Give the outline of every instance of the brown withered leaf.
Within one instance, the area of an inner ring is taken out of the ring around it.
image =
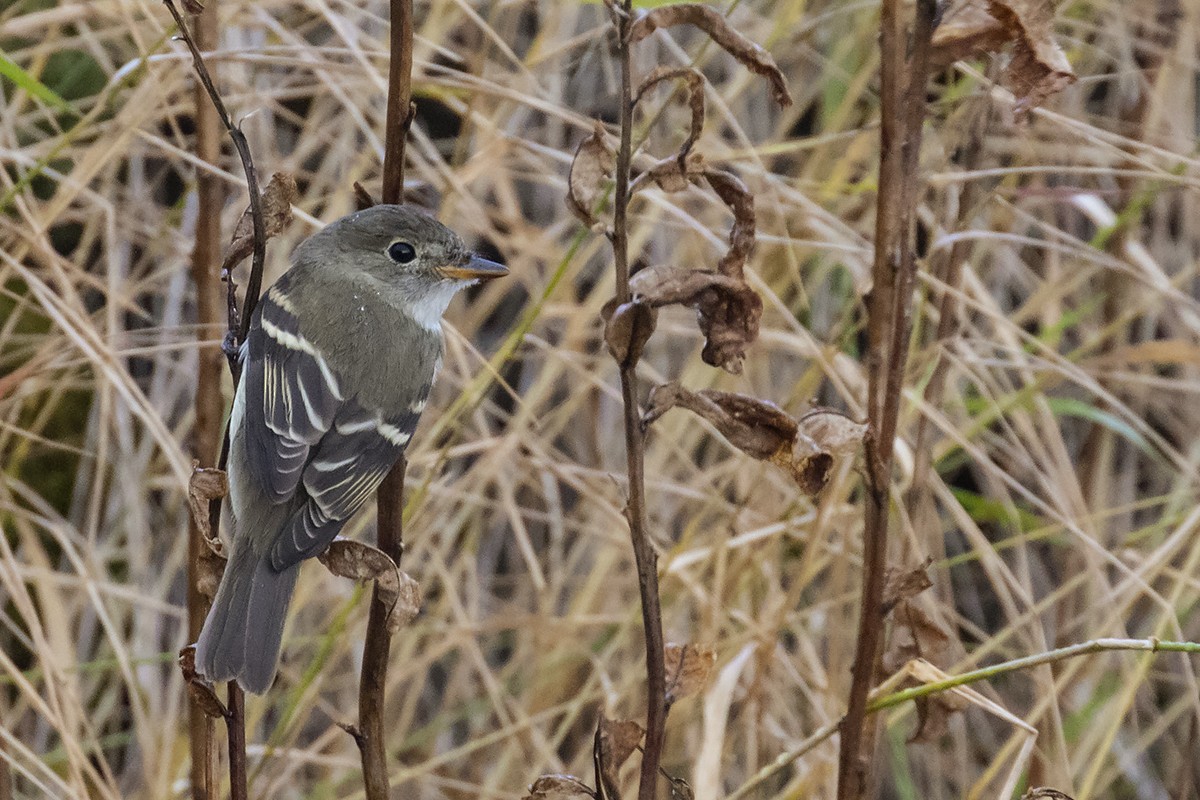
[[[676,303],[696,308],[700,331],[706,339],[701,358],[708,364],[721,367],[732,373],[740,373],[746,348],[757,338],[762,312],[762,300],[739,275],[732,276],[705,270],[694,270],[666,265],[659,265],[640,270],[630,281],[631,290],[652,308]]]
[[[419,583],[405,572],[398,572],[399,585],[395,599],[392,603],[387,620],[388,629],[394,635],[403,627],[411,622],[419,614],[423,599]]]
[[[180,650],[178,662],[189,693],[193,700],[207,716],[218,719],[222,719],[228,716],[227,709],[217,696],[212,687],[197,674],[195,667],[195,645],[188,645]]]
[[[200,553],[197,568],[197,588],[202,595],[210,599],[214,598],[225,567],[226,557],[224,545],[215,531],[210,529],[209,510],[211,501],[228,495],[228,479],[226,473],[219,469],[199,467],[199,462],[194,460],[192,474],[189,479],[188,496],[189,511],[193,524],[199,532],[206,546]]]
[[[210,546],[219,552],[220,544],[218,539],[215,544],[209,534],[209,505],[212,500],[225,497],[228,493],[228,478],[224,471],[214,468],[201,468],[197,460],[193,460],[192,469],[188,487],[188,504],[192,521],[196,528],[203,533]]]
[[[598,721],[593,743],[593,763],[599,789],[598,796],[610,800],[620,800],[619,773],[621,767],[631,754],[640,744],[644,735],[644,730],[636,721],[630,720],[613,721],[601,714]]]
[[[897,601],[893,613],[895,628],[883,660],[886,670],[897,671],[910,661],[924,660],[933,664],[946,663],[952,660],[951,651],[953,640],[949,633],[939,623],[912,601],[908,599]],[[952,692],[946,692],[915,700],[919,725],[909,741],[934,742],[945,733],[950,715],[968,706],[967,699]]]
[[[204,5],[198,0],[182,0],[182,4],[184,9],[188,14],[197,15],[201,14],[204,10]]]
[[[932,67],[943,68],[956,61],[972,57],[977,54],[997,52],[1005,45],[1009,38],[1004,25],[986,10],[987,0],[958,0],[947,8],[934,32],[930,57]]]
[[[265,234],[267,241],[280,233],[292,222],[292,205],[298,197],[298,190],[294,177],[288,173],[278,172],[273,175],[268,184],[261,194],[261,201]],[[253,215],[248,207],[238,222],[231,241],[222,262],[222,270],[227,272],[252,253],[254,248],[254,234]]]
[[[718,45],[751,71],[766,78],[771,85],[774,100],[782,107],[789,106],[792,101],[785,78],[772,57],[765,49],[750,40],[738,31],[714,8],[698,3],[675,3],[657,8],[636,20],[630,28],[628,37],[629,43],[635,43],[649,36],[654,30],[684,24],[690,24],[702,30]]]
[[[889,567],[885,571],[885,583],[883,605],[885,616],[900,602],[914,597],[932,586],[932,582],[928,574],[928,569],[933,562],[932,558],[927,557],[923,563],[917,567],[903,570]]]
[[[606,303],[601,312],[601,316],[605,323],[605,341],[609,351],[619,366],[623,368],[636,365],[641,358],[646,343],[654,332],[657,321],[657,311],[638,297],[624,304],[617,305],[615,298]]]
[[[770,460],[790,472],[798,487],[806,494],[811,497],[816,497],[824,488],[827,483],[835,462],[833,456],[825,452],[816,452],[797,458],[782,452]]]
[[[337,576],[363,582],[374,581],[379,583],[386,603],[394,602],[399,593],[400,579],[398,566],[389,556],[379,549],[358,541],[340,537],[334,539],[326,550],[317,558],[332,573]]]
[[[716,662],[716,653],[714,649],[706,645],[666,643],[664,653],[667,702],[670,703],[698,693],[704,689],[708,682]]]
[[[1014,113],[1019,121],[1032,109],[1076,80],[1075,73],[1053,33],[1054,8],[1050,0],[956,0],[944,13],[942,22],[934,33],[932,58],[935,64],[946,64],[978,54],[998,52],[1011,42],[1013,49],[1013,56],[1002,77],[1002,82],[1012,90],[1016,98]]]
[[[571,163],[568,181],[568,205],[573,214],[589,227],[593,227],[599,223],[594,214],[598,204],[615,169],[615,154],[608,142],[603,125],[597,120],[592,135],[581,142]]]
[[[630,190],[631,195],[645,187],[648,183],[653,182],[662,190],[670,193],[682,191],[691,185],[700,181],[706,170],[704,159],[701,153],[691,152],[685,155],[679,155],[657,161],[642,173],[631,183]]]
[[[734,446],[756,459],[768,460],[781,451],[791,452],[797,428],[795,420],[772,403],[743,395],[712,390],[693,392],[673,382],[653,388],[650,394],[648,408],[643,418],[643,424],[649,424],[671,408],[678,406],[692,411],[708,421]]]
[[[678,166],[678,174],[687,175],[686,160],[692,148],[702,133],[705,113],[704,78],[697,70],[687,67],[672,67],[658,66],[641,83],[634,95],[633,104],[636,105],[649,90],[663,81],[682,79],[685,84],[691,116],[689,134],[680,147],[675,160]]]
[[[602,746],[606,755],[607,760],[617,768],[621,767],[630,756],[640,745],[645,733],[643,727],[635,720],[612,720],[601,714],[599,726]]]
[[[867,424],[857,422],[841,412],[832,409],[815,408],[802,415],[798,421],[798,436],[802,444],[811,447],[813,452],[822,452],[837,456],[843,456],[857,452],[868,429]]]
[[[585,800],[594,800],[595,794],[589,787],[576,777],[568,775],[555,774],[541,776],[532,784],[524,800]]]
[[[756,217],[753,196],[745,185],[737,176],[722,170],[710,169],[705,171],[704,176],[714,190],[734,215],[734,223],[730,233],[730,248],[718,264],[717,270],[725,275],[742,277],[744,273],[744,266],[755,242],[756,230]]]

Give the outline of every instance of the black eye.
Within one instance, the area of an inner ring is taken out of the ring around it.
[[[387,252],[390,258],[394,261],[401,264],[407,264],[414,260],[416,256],[415,248],[410,243],[402,241],[396,241],[389,245]]]

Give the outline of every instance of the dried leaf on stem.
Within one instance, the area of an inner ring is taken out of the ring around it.
[[[669,643],[664,648],[664,655],[667,678],[667,688],[668,702],[673,702],[699,693],[707,686],[716,662],[716,652],[712,647],[704,645]]]
[[[712,7],[696,3],[675,3],[654,9],[634,22],[629,31],[628,42],[635,43],[642,40],[659,28],[665,28],[683,24],[689,24],[701,29],[718,45],[751,71],[766,78],[770,82],[774,100],[781,106],[789,106],[792,101],[785,78],[771,55],[763,48],[746,37],[734,28],[725,17]]]
[[[261,209],[263,216],[264,228],[263,233],[268,240],[282,233],[293,219],[292,206],[299,194],[294,177],[290,173],[276,172],[261,195]],[[254,222],[251,208],[247,208],[239,220],[222,261],[221,270],[226,273],[251,254],[254,248]]]
[[[589,227],[597,226],[600,222],[595,215],[605,195],[608,183],[612,178],[615,167],[615,153],[609,144],[602,124],[597,121],[593,133],[581,142],[572,161],[568,181],[568,205],[573,214]]]
[[[974,0],[956,0],[943,14],[943,19],[934,34],[931,58],[935,65],[945,65],[954,61],[985,53],[997,53],[1011,42],[1014,55],[1006,67],[1001,79],[1017,97],[1014,113],[1018,121],[1051,96],[1061,91],[1076,80],[1076,76],[1053,32],[1054,6],[1046,0],[987,0],[986,8]]]
[[[685,165],[692,148],[702,133],[705,115],[704,78],[697,70],[687,67],[660,67],[655,68],[641,83],[635,93],[633,101],[635,106],[650,89],[664,81],[682,79],[685,84],[691,116],[688,136],[681,145],[676,158],[680,172],[687,172]]]

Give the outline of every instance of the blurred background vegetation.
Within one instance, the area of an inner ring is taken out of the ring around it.
[[[951,639],[929,658],[952,673],[1102,636],[1199,639],[1200,319],[1196,65],[1200,2],[1076,0],[1059,4],[1054,29],[1080,80],[1018,126],[995,59],[964,61],[936,73],[922,155],[921,269],[899,446],[893,564],[911,568],[932,557],[922,609]],[[191,63],[162,6],[150,0],[13,0],[0,4],[0,788],[20,797],[166,798],[187,796],[186,696],[174,656],[185,641],[186,482],[194,454],[191,443],[198,335],[217,348],[222,330],[198,331],[188,266],[197,217]],[[596,712],[635,718],[645,709],[641,621],[625,523],[619,386],[598,318],[613,289],[606,242],[582,228],[563,203],[569,159],[596,117],[613,122],[617,86],[602,3],[430,0],[418,4],[409,189],[513,274],[456,302],[449,315],[446,365],[412,450],[404,568],[423,585],[425,609],[395,642],[389,701],[396,793],[415,798],[517,798],[543,772],[589,775]],[[748,274],[766,305],[762,334],[738,377],[704,366],[690,312],[666,309],[640,369],[646,382],[729,389],[772,400],[796,416],[817,404],[864,416],[863,294],[868,288],[878,144],[878,11],[874,2],[747,0],[716,5],[778,60],[797,102],[780,112],[763,84],[698,35],[659,32],[635,52],[635,69],[694,64],[708,77],[708,123],[698,149],[735,169],[756,195],[760,237]],[[733,793],[759,769],[843,713],[853,649],[861,546],[860,478],[848,460],[814,501],[775,468],[740,455],[696,417],[677,411],[654,424],[646,447],[650,522],[659,552],[666,637],[716,648],[711,687],[671,710],[664,766],[707,800]],[[1189,655],[1114,653],[1040,667],[974,686],[1038,733],[1030,755],[1022,728],[973,704],[918,738],[911,705],[886,712],[877,762],[882,797],[993,797],[1010,769],[1080,797],[1200,797],[1200,687]],[[353,207],[352,182],[378,190],[387,62],[386,4],[373,0],[217,0],[221,47],[208,61],[264,175],[286,170],[298,179],[297,222],[269,247],[268,282],[280,273],[295,242]],[[352,717],[367,604],[359,589],[312,564],[302,572],[275,689],[249,704],[252,796],[331,799],[361,792],[356,745],[336,724]],[[723,249],[729,213],[711,193],[649,191],[635,202],[631,242],[642,263],[710,266]],[[830,796],[837,742],[828,739],[760,785],[755,797]],[[663,157],[686,135],[688,108],[662,88],[639,122],[644,149]],[[243,174],[226,147],[226,235],[245,207]],[[349,534],[374,525],[365,512]]]

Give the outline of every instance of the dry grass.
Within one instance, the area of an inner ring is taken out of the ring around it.
[[[900,421],[894,564],[934,559],[926,608],[962,641],[939,666],[953,673],[1101,636],[1200,639],[1200,512],[1196,512],[1200,381],[1195,64],[1200,6],[1079,1],[1060,8],[1058,31],[1082,80],[1018,130],[983,64],[959,65],[937,81],[921,170],[930,184],[919,213],[930,255],[922,267],[906,407]],[[579,229],[563,203],[567,162],[594,115],[610,115],[616,83],[600,4],[433,1],[418,6],[417,105],[409,175],[440,194],[442,219],[498,251],[514,273],[451,309],[446,366],[411,456],[407,569],[425,588],[425,611],[395,642],[390,693],[395,785],[405,798],[519,797],[538,774],[567,771],[591,779],[591,731],[598,709],[629,717],[644,709],[641,624],[624,519],[619,389],[596,320],[613,289],[605,242]],[[0,244],[0,759],[9,763],[17,797],[167,798],[186,794],[186,699],[173,655],[184,642],[185,503],[195,352],[187,261],[195,219],[189,62],[160,5],[146,0],[10,2],[0,14],[2,52],[68,105],[3,84]],[[659,551],[667,638],[715,645],[718,671],[707,693],[671,711],[664,765],[708,800],[733,792],[760,768],[842,714],[850,675],[861,535],[860,477],[847,463],[814,504],[771,466],[748,461],[692,416],[676,411],[654,425],[647,444],[649,518]],[[871,3],[747,0],[731,11],[738,26],[774,53],[797,95],[793,110],[775,112],[763,86],[697,37],[655,35],[634,66],[697,61],[712,81],[703,149],[712,160],[730,159],[758,197],[760,237],[751,278],[767,303],[762,336],[736,379],[701,364],[697,331],[686,312],[665,313],[641,369],[644,380],[748,391],[798,413],[818,403],[862,414],[861,340],[877,158],[877,16]],[[220,1],[224,47],[211,61],[263,173],[290,170],[301,180],[301,220],[269,249],[269,280],[312,224],[351,209],[353,180],[377,188],[386,68],[385,3]],[[973,687],[1038,731],[1026,778],[1082,797],[1197,797],[1200,691],[1190,655],[1113,652],[1041,667]],[[304,568],[289,626],[280,680],[266,699],[248,702],[253,796],[361,797],[356,746],[335,724],[352,717],[367,598],[314,564]],[[932,743],[905,744],[915,717],[909,705],[887,713],[878,776],[886,797],[995,797],[1026,736],[1020,727],[972,706]],[[632,246],[650,263],[711,264],[729,223],[719,200],[699,191],[669,196],[648,191],[633,204]],[[837,742],[827,738],[755,791],[761,798],[831,795]],[[933,335],[952,244],[961,241],[960,331],[942,344]],[[660,91],[661,118],[645,127],[647,148],[665,155],[681,137],[687,110]],[[226,232],[244,207],[240,169],[228,160]],[[924,391],[939,359],[947,369],[944,393]],[[913,451],[922,424],[929,461]]]

